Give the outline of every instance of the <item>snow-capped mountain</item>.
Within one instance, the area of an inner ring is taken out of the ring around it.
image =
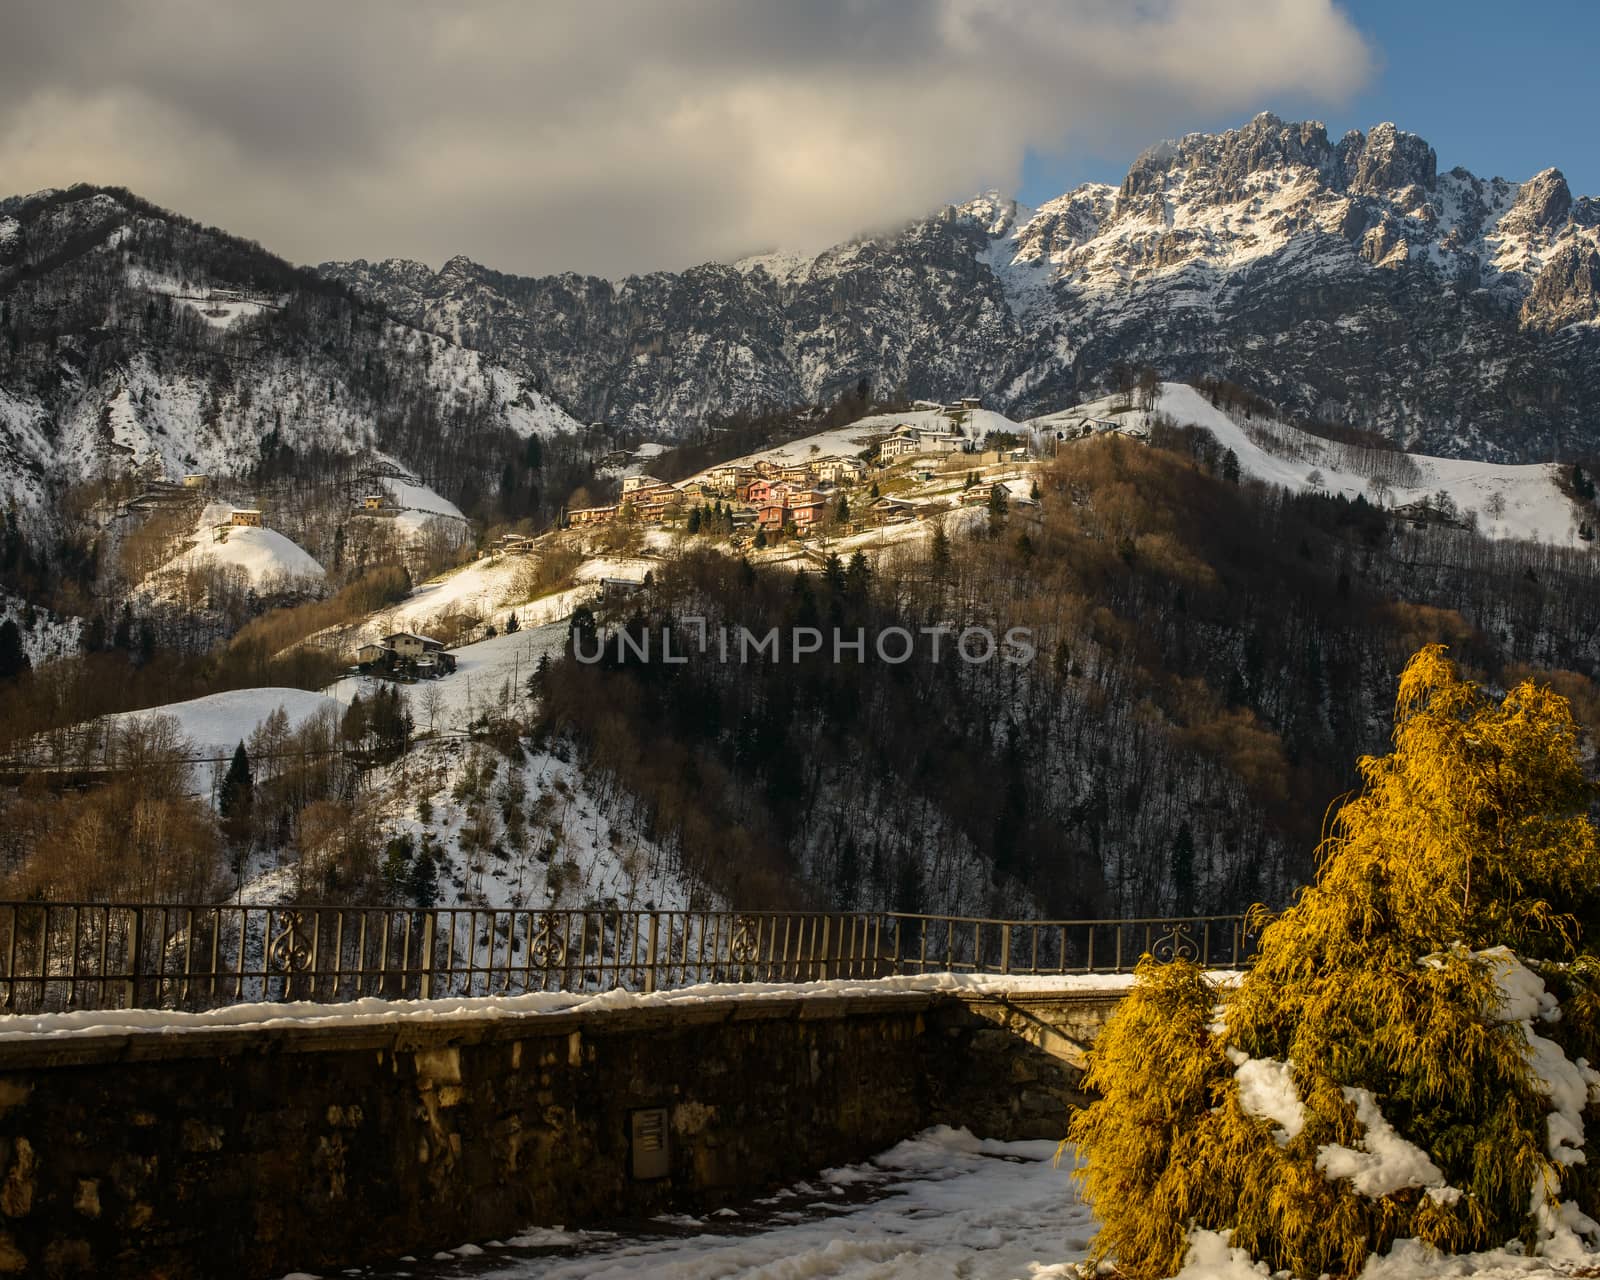
[[[438,272],[410,261],[327,263],[320,271],[381,302],[399,317],[486,352],[555,396],[575,414],[670,431],[726,411],[827,399],[867,378],[877,390],[940,398],[976,392],[1013,417],[1050,411],[1105,386],[1117,364],[1152,364],[1164,377],[1227,376],[1298,414],[1374,427],[1419,450],[1526,462],[1594,449],[1600,379],[1600,201],[1574,197],[1555,168],[1518,183],[1439,169],[1431,146],[1388,123],[1332,141],[1323,126],[1260,115],[1240,129],[1159,144],[1135,161],[1120,187],[1089,183],[1033,211],[992,194],[945,209],[894,234],[847,243],[810,258],[773,254],[614,282],[572,275],[521,279],[455,257]]]
[[[519,447],[520,437],[569,431],[577,426],[563,410],[485,353],[406,327],[338,284],[292,267],[253,244],[188,221],[117,189],[83,187],[0,201],[0,503],[38,521],[47,520],[65,485],[143,468],[172,480],[190,472],[239,477],[268,458],[335,458],[383,447],[425,478],[459,480],[476,465],[488,478],[498,474],[497,450]]]

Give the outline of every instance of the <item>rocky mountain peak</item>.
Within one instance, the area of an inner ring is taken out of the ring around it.
[[[1442,175],[1428,142],[1387,122],[1331,141],[1324,124],[1262,113],[1235,129],[1160,142],[1137,157],[1118,186],[1088,183],[1030,211],[995,191],[913,222],[898,232],[852,240],[815,255],[764,254],[724,267],[639,276],[618,287],[576,276],[518,279],[480,267],[421,289],[397,273],[333,267],[332,272],[413,323],[464,336],[559,397],[572,412],[666,434],[729,412],[826,400],[866,378],[876,390],[937,399],[975,393],[1015,417],[1057,408],[1104,384],[1118,364],[1147,363],[1171,379],[1218,375],[1246,384],[1294,412],[1356,422],[1428,451],[1525,460],[1576,446],[1600,417],[1600,331],[1592,289],[1600,205],[1573,198],[1556,170],[1517,185],[1456,169]]]
[[[1522,184],[1513,207],[1500,222],[1502,231],[1530,233],[1538,232],[1553,233],[1567,223],[1573,204],[1573,199],[1565,177],[1558,168],[1546,168]]]
[[[1375,126],[1366,136],[1355,130],[1346,134],[1339,147],[1341,164],[1347,190],[1357,194],[1380,195],[1417,185],[1432,190],[1437,180],[1437,156],[1432,147],[1421,137],[1398,129],[1394,124],[1386,122]]]

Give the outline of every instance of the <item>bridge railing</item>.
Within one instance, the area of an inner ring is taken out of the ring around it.
[[[540,992],[651,991],[710,982],[800,983],[911,974],[1111,974],[1129,971],[1147,952],[1159,959],[1188,958],[1213,967],[1236,968],[1249,958],[1255,941],[1243,916],[1094,920],[1027,921],[894,913],[753,912],[616,909],[541,910],[458,907],[431,909],[294,905],[272,906],[0,902],[0,1012],[13,1014],[76,1009],[152,1008],[203,1009],[248,1001],[410,999]]]

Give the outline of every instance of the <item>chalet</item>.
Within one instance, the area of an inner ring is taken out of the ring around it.
[[[912,403],[914,409],[926,411],[941,411],[944,407],[941,402],[926,400],[916,400]]]
[[[913,430],[908,430],[894,435],[882,441],[878,447],[878,457],[880,461],[887,462],[900,457],[920,452],[920,434]]]
[[[504,554],[520,554],[530,552],[533,548],[534,540],[527,535],[513,532],[501,535],[497,542],[497,550]]]
[[[814,490],[798,492],[790,499],[789,506],[790,516],[797,529],[804,530],[812,527],[823,519],[826,507],[824,496]]]
[[[205,473],[187,473],[182,478],[183,487],[189,489],[204,489],[207,485],[210,477]]]
[[[769,499],[773,481],[767,478],[759,478],[752,481],[744,487],[741,497],[742,501],[759,507]]]
[[[982,397],[974,396],[961,397],[958,403],[959,407],[964,410],[978,410],[982,408]]]
[[[813,483],[814,477],[810,468],[805,465],[789,465],[782,468],[779,476],[783,482],[801,486],[807,486]]]
[[[622,494],[626,497],[669,487],[665,482],[649,475],[639,474],[624,477],[622,481]]]
[[[615,520],[619,509],[616,505],[571,509],[567,514],[567,522],[570,527],[608,524]]]
[[[263,526],[263,514],[259,509],[249,508],[236,508],[231,510],[228,524],[233,527],[248,527],[259,528]]]
[[[972,505],[989,503],[995,486],[991,484],[979,484],[964,490],[960,496],[960,500],[963,504]]]
[[[951,453],[968,451],[970,441],[959,432],[925,432],[921,434],[919,452],[928,453]]]
[[[385,508],[387,501],[386,495],[381,493],[370,493],[361,496],[358,501],[361,509],[368,512],[380,512]]]
[[[782,469],[780,465],[770,459],[763,458],[757,461],[754,469],[761,478],[772,480],[780,476]]]
[[[684,495],[676,489],[669,486],[642,491],[636,491],[632,503],[635,514],[640,520],[651,523],[656,523],[665,519],[668,513],[682,506],[684,502]]]
[[[708,478],[711,488],[721,494],[737,494],[741,486],[755,478],[756,473],[748,466],[730,464],[714,468],[709,472]]]
[[[442,651],[444,647],[442,642],[430,637],[408,632],[397,632],[384,637],[382,643],[389,647],[402,656],[413,658],[421,656],[425,653]]]
[[[816,462],[814,466],[815,472],[819,479],[837,483],[843,483],[858,479],[863,475],[865,468],[863,463],[857,458],[839,456],[829,456]]]
[[[781,502],[767,502],[759,507],[756,516],[756,524],[758,528],[768,531],[778,530],[783,527],[788,516],[788,508]]]
[[[1434,506],[1427,500],[1413,503],[1398,505],[1390,509],[1390,514],[1397,519],[1410,522],[1415,528],[1423,528],[1430,524],[1453,527],[1465,527],[1463,523],[1449,513]]]
[[[455,656],[445,652],[442,642],[429,637],[407,632],[397,632],[360,646],[357,652],[358,665],[364,671],[393,676],[416,676],[431,677],[456,671]]]

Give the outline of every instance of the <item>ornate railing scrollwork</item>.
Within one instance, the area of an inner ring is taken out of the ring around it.
[[[553,912],[547,912],[542,914],[529,946],[530,960],[535,967],[545,970],[558,968],[564,965],[567,953],[567,945],[562,930],[562,917]]]
[[[272,966],[287,975],[295,975],[305,973],[311,966],[311,947],[303,927],[305,922],[302,914],[297,911],[286,911],[280,917],[282,928],[272,939],[269,946],[269,957]]]
[[[1197,962],[1201,960],[1201,945],[1191,932],[1188,923],[1179,921],[1174,923],[1168,932],[1156,938],[1150,948],[1151,955],[1159,962],[1165,963],[1177,960],[1185,960]]]
[[[743,966],[751,963],[759,956],[759,920],[749,915],[737,916],[729,944],[729,956],[733,963]]]

